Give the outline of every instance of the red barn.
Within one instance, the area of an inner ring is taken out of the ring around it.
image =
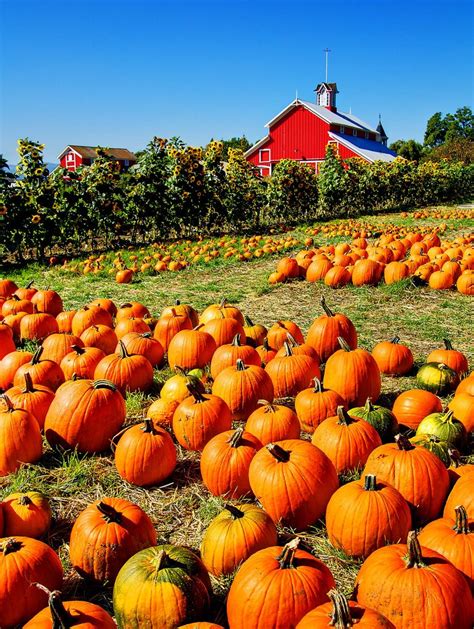
[[[318,172],[319,165],[324,159],[327,145],[332,144],[339,156],[343,159],[357,157],[373,162],[377,160],[388,161],[394,160],[397,155],[386,147],[387,137],[380,121],[376,129],[349,113],[338,111],[336,105],[337,87],[335,83],[320,83],[315,90],[317,96],[316,103],[307,102],[297,98],[265,125],[269,130],[268,134],[248,150],[245,155],[250,162],[260,169],[260,173],[265,176],[271,174],[275,164],[284,159],[292,159],[309,164]]]
[[[92,165],[93,160],[97,158],[97,153],[95,147],[76,145],[68,145],[61,153],[58,157],[61,167],[74,172],[80,166]],[[119,164],[121,170],[125,170],[136,163],[136,155],[127,149],[119,148],[111,148],[105,150],[106,154],[115,159]]]

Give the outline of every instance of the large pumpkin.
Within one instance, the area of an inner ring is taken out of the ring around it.
[[[451,343],[448,339],[444,339],[444,348],[432,351],[428,356],[426,362],[428,363],[432,362],[443,363],[461,375],[468,372],[469,368],[466,356],[458,350],[454,349]]]
[[[269,516],[260,507],[250,504],[228,505],[210,523],[204,534],[200,550],[202,560],[208,571],[216,576],[232,573],[242,562],[259,550],[276,545],[277,541],[277,531],[275,525]]]
[[[307,355],[301,354],[294,354],[289,342],[285,341],[283,346],[285,350],[284,355],[280,356],[277,354],[271,362],[266,365],[265,369],[272,381],[274,390],[274,396],[277,398],[292,397],[309,386],[315,377],[320,378],[321,376],[318,360]]]
[[[176,448],[169,434],[163,428],[154,425],[151,419],[145,418],[142,424],[138,424],[131,427],[122,435],[115,451],[115,464],[120,476],[132,484],[144,487],[158,484],[170,476],[176,467]]]
[[[362,406],[368,397],[376,401],[380,394],[381,388],[381,378],[378,366],[371,354],[364,349],[352,349],[341,336],[339,340],[341,349],[330,356],[326,363],[323,382],[324,388],[337,391],[349,406]]]
[[[203,616],[209,607],[211,587],[208,574],[200,559],[189,549],[170,545],[162,545],[142,550],[129,559],[121,569],[115,581],[113,593],[113,602],[115,617],[119,629],[141,628],[154,629],[172,629]]]
[[[41,341],[51,334],[58,333],[59,331],[59,327],[55,317],[46,313],[35,313],[33,314],[28,314],[22,317],[20,323],[20,336],[22,340]]]
[[[436,629],[472,629],[472,597],[466,579],[449,561],[436,552],[421,546],[413,530],[409,535],[407,544],[397,544],[386,546],[377,550],[366,559],[356,578],[357,598],[358,602],[383,614],[399,629],[406,629],[436,627]]]
[[[241,334],[236,334],[231,344],[222,345],[217,348],[212,357],[210,368],[211,376],[214,380],[220,372],[227,367],[232,366],[236,364],[237,359],[241,359],[246,364],[261,365],[260,357],[255,348],[248,345],[241,345]]]
[[[82,576],[96,582],[104,582],[113,583],[119,571],[129,558],[141,550],[155,545],[157,540],[153,525],[147,514],[138,506],[124,499],[104,497],[90,505],[78,515],[74,523],[71,533],[69,547],[71,564]]]
[[[405,542],[412,523],[411,513],[407,503],[398,490],[391,486],[377,481],[375,475],[366,475],[363,479],[353,481],[340,487],[332,496],[329,501],[326,512],[326,525],[328,537],[332,545],[342,550],[348,555],[358,557],[367,557],[378,548],[390,543]]]
[[[416,429],[423,418],[432,413],[442,411],[442,402],[436,395],[428,391],[420,389],[411,389],[400,394],[395,400],[392,411],[399,423],[412,429]]]
[[[29,372],[24,373],[24,387],[13,387],[7,390],[7,395],[15,408],[20,408],[29,411],[36,419],[41,429],[43,429],[47,412],[55,396],[54,392],[47,387],[32,382]]]
[[[86,347],[92,346],[102,350],[106,356],[107,355],[114,353],[118,340],[114,330],[107,326],[100,324],[98,325],[92,325],[85,330],[80,337]]]
[[[223,315],[218,318],[210,320],[202,327],[202,331],[208,333],[214,339],[217,348],[226,344],[230,344],[237,334],[244,338],[245,338],[245,333],[242,325],[236,319],[224,317]]]
[[[293,629],[305,614],[318,605],[328,600],[327,592],[335,586],[334,578],[329,570],[322,562],[306,551],[298,549],[299,538],[295,538],[284,547],[274,546],[258,551],[243,563],[232,583],[227,600],[227,616],[230,629]]]
[[[314,348],[318,354],[321,362],[326,362],[331,355],[338,350],[340,346],[338,340],[339,337],[343,338],[347,343],[351,349],[357,348],[357,333],[353,324],[347,316],[339,313],[333,313],[326,303],[324,297],[321,297],[321,305],[326,313],[315,320],[308,331],[306,342]]]
[[[302,429],[307,432],[312,433],[321,422],[327,418],[336,415],[338,405],[346,408],[345,402],[339,393],[327,389],[323,389],[321,382],[318,378],[314,378],[314,387],[308,388],[303,390],[298,393],[295,399],[295,410]]]
[[[52,590],[62,588],[63,571],[61,563],[56,553],[46,544],[32,538],[19,536],[0,539],[0,626],[5,628],[24,623],[46,606],[48,598],[46,594],[34,586],[34,582],[40,582]]]
[[[42,313],[46,313],[56,317],[59,313],[63,311],[63,303],[59,294],[53,290],[48,289],[44,290],[38,290],[31,298],[32,303],[34,304],[37,312]]]
[[[5,476],[18,470],[22,463],[35,463],[42,457],[42,440],[39,425],[36,419],[29,411],[14,408],[8,396],[4,394],[0,397],[6,405],[6,410],[0,410],[0,476]]]
[[[312,524],[319,518],[323,516],[329,499],[339,485],[336,470],[327,456],[318,448],[306,441],[293,439],[270,444],[263,448],[256,454],[251,463],[249,473],[250,486],[257,499],[276,523],[281,520],[283,524],[301,530]]]
[[[109,380],[114,383],[119,391],[125,396],[127,392],[142,391],[148,391],[151,387],[153,383],[153,369],[148,359],[141,355],[133,355],[129,354],[123,342],[119,341],[119,353],[108,355],[101,359],[97,365],[94,372],[94,378],[97,380]]]
[[[209,363],[217,347],[215,341],[211,335],[206,332],[201,329],[183,330],[177,333],[170,342],[168,349],[168,361],[171,369],[178,367],[185,369],[203,368]]]
[[[164,351],[159,341],[151,337],[151,333],[147,332],[143,333],[139,333],[131,332],[122,337],[121,340],[129,354],[136,354],[145,356],[150,362],[153,368],[160,365],[163,360]],[[116,351],[120,348],[116,347]]]
[[[50,335],[43,341],[42,345],[43,349],[42,356],[42,360],[50,360],[60,365],[62,360],[72,349],[75,346],[83,347],[84,343],[79,337],[71,334],[58,332]]]
[[[29,363],[25,363],[19,367],[15,374],[14,381],[14,387],[20,387],[24,385],[25,372],[28,372],[33,384],[40,384],[49,388],[55,392],[65,380],[64,375],[59,365],[51,360],[43,360],[42,357],[43,348],[40,346],[33,356]]]
[[[105,325],[111,328],[113,327],[112,315],[106,310],[98,306],[92,305],[86,306],[76,312],[72,320],[71,325],[72,333],[79,338],[87,328],[93,325]]]
[[[455,418],[462,422],[465,428],[468,433],[474,433],[474,395],[471,394],[467,393],[462,393],[456,394],[450,402],[448,408],[453,411]]]
[[[217,496],[221,495],[232,498],[239,498],[251,494],[251,490],[249,482],[249,470],[250,464],[256,453],[262,446],[261,442],[251,433],[244,431],[243,426],[233,430],[229,430],[218,434],[208,441],[203,450],[200,465],[203,483],[212,494]]]
[[[446,500],[443,513],[443,517],[451,517],[457,505],[463,505],[467,513],[469,520],[474,520],[474,494],[473,490],[474,482],[474,471],[469,471],[461,476],[454,485]]]
[[[60,364],[63,373],[66,380],[70,380],[75,376],[78,378],[93,379],[96,367],[101,360],[106,356],[103,351],[95,347],[82,347],[77,345],[73,345],[70,352],[64,356]]]
[[[414,363],[413,354],[408,346],[400,344],[400,338],[397,336],[390,341],[384,341],[379,343],[373,348],[372,353],[381,373],[389,375],[398,376],[407,374],[412,368]]]
[[[300,426],[297,415],[289,407],[260,400],[260,405],[248,418],[246,424],[246,430],[252,434],[264,445],[269,443],[286,439],[298,439],[300,436]]]
[[[173,307],[170,314],[158,320],[155,326],[153,334],[155,340],[159,341],[165,352],[167,351],[171,341],[177,333],[183,330],[190,330],[194,328],[193,323],[190,317],[183,313],[177,313]]]
[[[45,418],[45,436],[50,444],[90,453],[103,451],[109,448],[111,439],[120,429],[125,419],[126,412],[124,400],[114,384],[109,381],[76,380],[67,382],[58,390]]]
[[[410,505],[416,522],[421,523],[432,520],[440,513],[449,489],[449,474],[440,459],[423,447],[412,445],[407,438],[397,434],[396,442],[382,445],[375,449],[369,456],[363,474],[374,474],[379,481],[389,484],[396,488]]]

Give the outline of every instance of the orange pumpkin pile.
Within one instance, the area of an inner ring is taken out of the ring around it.
[[[142,507],[120,497],[103,495],[76,514],[68,542],[70,562],[76,572],[97,588],[113,586],[113,609],[117,627],[220,627],[209,621],[213,594],[210,577],[234,574],[227,599],[227,621],[230,628],[327,626],[330,618],[339,626],[430,627],[469,629],[472,625],[474,570],[474,465],[465,464],[474,429],[474,380],[465,356],[448,342],[430,353],[416,375],[415,387],[399,394],[391,409],[379,404],[383,376],[413,375],[413,353],[399,338],[378,343],[371,352],[358,346],[357,330],[346,314],[333,312],[326,302],[305,335],[294,320],[278,320],[268,330],[225,301],[211,305],[199,314],[189,303],[170,306],[155,320],[144,303],[130,302],[117,307],[110,299],[98,299],[75,312],[65,310],[59,293],[18,288],[8,279],[0,283],[3,319],[0,323],[0,386],[5,392],[0,401],[0,476],[13,474],[24,464],[34,466],[43,456],[42,432],[50,447],[110,455],[123,482],[145,488],[174,486],[174,470],[187,450],[197,453],[202,481],[209,493],[229,501],[203,532],[200,556],[188,548],[158,542],[153,522]],[[55,522],[48,498],[33,487],[27,493],[12,493],[0,503],[0,627],[68,626],[114,627],[114,619],[91,601],[66,601],[61,594],[63,571],[57,554],[43,540]],[[338,550],[363,560],[355,581],[354,601],[337,591],[332,571],[293,535],[282,534],[281,526],[303,532],[325,518],[328,540]],[[126,397],[133,391],[150,392],[154,398],[143,420],[126,423]],[[175,371],[156,396],[155,371],[167,365]],[[22,351],[22,342],[35,338],[37,352]],[[299,273],[299,263],[285,261],[285,271]],[[438,396],[455,393],[447,408]],[[381,249],[395,250],[400,246],[389,240]],[[335,255],[349,257],[351,250],[341,248]],[[469,247],[461,242],[462,262]],[[371,267],[382,262],[364,257]],[[9,318],[22,314],[19,326]],[[362,478],[347,482],[357,470]]]

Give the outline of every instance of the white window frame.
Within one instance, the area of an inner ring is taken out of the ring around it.
[[[73,162],[75,161],[74,157],[75,158],[74,154],[71,152],[67,154],[66,159],[67,162]]]
[[[353,128],[352,133],[353,136],[356,137],[357,137],[357,129],[355,128]]]
[[[340,132],[341,134],[345,134],[345,127],[346,126],[342,125],[340,127]]]
[[[271,160],[271,149],[269,148],[261,148],[263,149],[259,149],[259,161],[262,162],[270,162]],[[268,159],[264,159],[263,156],[264,152],[268,152]]]
[[[369,139],[369,133],[367,130],[365,133],[365,139]]]

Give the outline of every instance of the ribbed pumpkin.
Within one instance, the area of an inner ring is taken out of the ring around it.
[[[359,603],[382,613],[400,629],[406,629],[435,627],[439,629],[470,629],[472,625],[472,608],[471,595],[466,579],[454,566],[438,553],[421,546],[413,530],[409,535],[407,544],[395,544],[378,549],[366,559],[356,578],[357,598]]]
[[[420,422],[416,432],[417,436],[424,435],[433,435],[444,441],[447,441],[450,446],[456,448],[463,449],[466,443],[467,433],[463,423],[456,419],[452,410],[445,411],[447,412],[434,413],[427,416]]]
[[[293,336],[289,333],[287,333],[287,339],[286,343],[290,346],[293,355],[305,355],[310,357],[314,359],[319,365],[320,363],[318,355],[315,349],[306,343],[297,343]],[[285,344],[276,352],[276,357],[286,356],[286,349]]]
[[[13,295],[18,289],[18,287],[15,282],[7,278],[8,279],[0,279],[0,297],[7,299]]]
[[[79,337],[71,334],[63,333],[56,333],[48,336],[42,343],[43,350],[42,355],[42,360],[50,360],[57,363],[59,365],[64,357],[72,350],[73,346],[83,347],[84,343]]]
[[[52,290],[47,289],[45,290],[38,290],[31,298],[32,303],[34,304],[37,312],[40,313],[46,313],[56,317],[59,313],[63,311],[63,303],[59,294]]]
[[[228,303],[226,298],[223,298],[219,304],[212,304],[205,309],[200,315],[199,320],[200,324],[205,324],[211,320],[224,316],[226,318],[232,318],[238,321],[242,325],[244,325],[244,318],[240,310],[236,307]]]
[[[146,357],[153,367],[160,365],[163,360],[164,354],[164,350],[160,342],[156,338],[152,338],[151,333],[146,332],[142,333],[131,332],[122,337],[121,340],[125,346],[129,354],[142,355]]]
[[[118,340],[127,334],[132,332],[139,333],[150,333],[151,331],[149,325],[141,318],[133,317],[128,318],[123,318],[119,320],[116,320],[116,325],[114,329],[116,335]]]
[[[104,497],[87,506],[75,520],[71,533],[69,547],[71,563],[75,570],[84,577],[96,582],[106,582],[113,583],[119,571],[128,559],[141,550],[156,545],[156,533],[149,517],[140,507],[125,499],[108,497]]]
[[[5,391],[13,386],[14,375],[20,366],[31,361],[33,354],[27,351],[12,351],[5,355],[0,361],[0,390]]]
[[[330,356],[326,363],[323,382],[325,388],[333,390],[339,393],[349,407],[363,405],[368,397],[376,401],[379,396],[381,389],[381,376],[377,365],[370,353],[362,349],[351,350],[349,345],[340,336],[339,341],[342,348]]]
[[[118,342],[118,338],[114,330],[107,326],[99,324],[100,325],[92,325],[84,331],[80,337],[86,347],[92,346],[102,350],[106,356],[107,355],[114,353]]]
[[[283,441],[267,445],[256,454],[251,463],[249,473],[250,486],[255,496],[276,524],[280,519],[285,526],[290,526],[301,531],[324,515],[329,499],[339,485],[336,470],[327,456],[317,447],[303,440],[283,440]]]
[[[432,549],[440,554],[466,575],[472,591],[474,592],[474,520],[469,521],[465,507],[457,504],[451,517],[445,517],[432,521],[425,526],[419,535],[419,541],[422,546]]]
[[[472,489],[474,485],[474,471],[470,471],[463,475],[457,480],[447,498],[444,506],[443,517],[451,517],[457,505],[463,505],[466,511],[469,520],[474,520],[474,493]]]
[[[346,408],[345,402],[338,392],[327,389],[323,389],[321,382],[318,378],[314,378],[314,387],[302,390],[297,395],[295,399],[295,410],[302,429],[307,432],[313,433],[316,427],[324,420],[329,417],[336,415],[337,407],[342,406]]]
[[[126,392],[143,391],[148,391],[151,387],[153,383],[153,369],[148,359],[140,355],[133,355],[129,354],[123,342],[119,341],[119,353],[106,356],[100,360],[95,369],[94,376],[95,380],[109,380],[114,383],[119,391],[125,396]]]
[[[139,302],[134,301],[130,301],[121,305],[117,310],[116,315],[116,320],[118,321],[122,319],[128,319],[131,317],[140,318],[142,319],[150,317],[150,313],[147,307]]]
[[[235,319],[231,318],[227,318],[222,315],[218,318],[209,320],[202,328],[202,331],[208,333],[214,339],[217,348],[223,345],[230,344],[237,334],[241,336],[241,338],[245,338],[245,333],[242,325]]]
[[[58,314],[56,320],[58,327],[58,332],[63,333],[67,333],[72,334],[72,320],[76,313],[76,309],[71,311],[64,311]]]
[[[474,395],[467,393],[460,393],[455,395],[448,405],[448,407],[454,414],[455,418],[462,422],[465,428],[468,433],[474,432]]]
[[[169,434],[162,428],[154,425],[151,419],[145,418],[142,424],[132,426],[122,435],[115,450],[115,464],[120,476],[132,484],[144,487],[161,483],[172,474],[176,466],[176,448]]]
[[[371,285],[377,285],[383,274],[384,266],[378,261],[370,259],[363,259],[357,261],[354,265],[352,276],[352,282],[354,286]]]
[[[35,313],[23,316],[20,323],[20,336],[22,340],[41,341],[51,334],[59,332],[59,327],[57,321],[52,315],[45,313]]]
[[[0,626],[5,628],[19,625],[23,626],[25,622],[45,607],[48,599],[47,595],[32,584],[39,581],[51,590],[60,589],[62,585],[63,575],[63,570],[58,556],[49,546],[42,542],[29,537],[18,536],[0,538]]]
[[[169,316],[173,314],[173,310],[178,314],[184,314],[188,316],[191,320],[194,328],[199,324],[199,316],[197,312],[191,305],[187,304],[182,304],[178,298],[173,306],[165,307],[162,312],[161,317],[162,318]]]
[[[176,402],[180,403],[189,396],[188,384],[202,393],[204,393],[204,386],[202,381],[196,376],[190,373],[186,374],[184,370],[179,367],[175,367],[177,373],[166,380],[160,392],[160,398],[168,402]]]
[[[225,401],[216,395],[202,393],[188,384],[188,388],[191,395],[184,399],[177,408],[173,416],[172,425],[174,434],[178,442],[187,450],[201,451],[204,447],[214,436],[231,428],[232,420],[232,415]]]
[[[356,417],[364,420],[371,424],[376,429],[384,443],[392,441],[399,428],[397,419],[393,413],[385,407],[372,404],[371,398],[367,398],[365,405],[361,407],[350,408],[349,414],[353,417]]]
[[[212,494],[217,496],[221,495],[236,499],[251,494],[249,479],[249,470],[250,464],[256,453],[262,446],[261,442],[251,433],[244,431],[243,426],[233,430],[228,430],[215,435],[205,446],[202,452],[200,466],[203,483]]]
[[[263,368],[253,365],[247,366],[239,358],[236,362],[236,366],[228,367],[218,374],[214,382],[212,389],[213,394],[218,396],[225,401],[231,412],[233,419],[247,419],[250,414],[257,408],[259,399],[263,399],[273,401],[274,395],[273,384],[271,378]]]
[[[115,582],[113,593],[113,602],[115,617],[119,629],[123,629],[147,627],[147,629],[172,629],[182,624],[202,617],[209,608],[211,587],[208,574],[200,559],[189,549],[182,547],[167,545],[144,549],[129,559],[120,571]]]
[[[200,550],[202,560],[207,570],[215,576],[232,573],[240,564],[256,552],[260,550],[277,544],[277,531],[275,525],[269,516],[258,506],[250,504],[244,504],[232,505],[228,504],[211,522],[204,533]]]
[[[210,368],[211,376],[214,380],[220,372],[227,367],[232,366],[236,364],[237,359],[241,359],[246,365],[255,365],[260,366],[261,362],[260,357],[255,348],[248,345],[241,345],[241,334],[236,334],[231,343],[222,345],[216,349],[212,357]]]
[[[33,383],[27,371],[24,376],[24,387],[13,387],[7,390],[7,394],[11,401],[12,405],[16,408],[20,408],[29,411],[36,419],[41,429],[43,429],[46,415],[49,408],[55,396],[54,392],[50,389],[41,385]]]
[[[329,357],[340,348],[338,340],[339,337],[343,338],[347,343],[351,349],[357,348],[357,333],[353,324],[347,316],[339,313],[333,313],[326,303],[324,297],[321,297],[321,304],[325,313],[315,320],[312,324],[307,333],[306,342],[316,350],[321,362],[326,362]]]
[[[428,356],[426,362],[428,363],[432,362],[443,363],[461,375],[468,372],[469,368],[466,356],[461,352],[454,349],[451,343],[448,339],[444,339],[445,348],[438,349],[431,352]]]
[[[389,484],[396,488],[410,505],[414,519],[418,523],[423,523],[431,520],[438,516],[449,490],[449,475],[443,463],[433,454],[424,448],[412,445],[407,438],[397,434],[395,443],[381,445],[370,454],[364,469],[364,474],[374,474],[379,481]]]
[[[93,347],[82,347],[74,344],[71,350],[61,361],[60,366],[66,380],[72,379],[74,375],[78,378],[93,379],[96,367],[101,360],[105,357],[105,353],[100,349]]]
[[[159,319],[156,323],[153,334],[155,340],[159,341],[165,352],[167,351],[170,343],[176,334],[182,330],[190,330],[194,328],[193,323],[190,317],[184,313],[178,314],[173,307],[170,314]]]
[[[23,629],[67,629],[71,627],[76,627],[79,629],[115,629],[116,625],[111,616],[101,607],[95,604],[85,601],[63,601],[61,594],[58,590],[51,591],[36,582],[35,586],[39,588],[47,594],[48,598],[48,606],[32,618],[25,624]]]
[[[43,348],[40,346],[36,351],[29,363],[25,363],[19,367],[15,374],[14,381],[14,386],[19,387],[23,386],[24,382],[25,373],[28,372],[33,384],[39,384],[47,387],[54,391],[65,381],[63,372],[58,364],[50,360],[43,360],[42,357]]]
[[[255,348],[262,344],[267,335],[268,331],[266,327],[260,324],[254,324],[252,320],[245,314],[244,321],[245,319],[244,331],[246,336],[246,340],[247,344]]]
[[[76,380],[66,382],[57,392],[55,398],[49,408],[45,422],[45,436],[50,444],[90,453],[103,451],[109,448],[111,439],[120,429],[125,419],[126,412],[124,400],[114,384],[109,381]]]
[[[146,412],[146,417],[151,419],[154,425],[160,426],[171,426],[173,415],[180,402],[177,400],[173,400],[169,401],[158,397],[148,408]]]
[[[439,458],[446,468],[450,467],[451,461],[451,457],[454,451],[448,442],[440,440],[439,438],[434,435],[416,435],[410,439],[410,443],[416,446],[421,446]]]
[[[71,327],[73,335],[80,337],[87,328],[93,325],[105,325],[111,328],[113,327],[112,315],[106,310],[98,306],[91,305],[89,306],[86,305],[81,309],[77,311],[72,320]]]
[[[420,389],[411,389],[400,394],[395,400],[392,411],[399,423],[415,430],[418,426],[422,419],[431,413],[442,411],[442,402],[437,396],[430,392]]]
[[[344,595],[336,590],[330,590],[327,595],[331,599],[331,603],[324,603],[306,614],[297,625],[295,629],[327,629],[328,626],[333,626],[339,629],[345,629],[355,626],[359,629],[395,629],[395,626],[381,614],[355,602],[347,599]]]
[[[471,374],[462,380],[457,387],[455,391],[455,395],[462,393],[469,393],[470,395],[474,395],[474,371]]]
[[[296,413],[286,406],[276,404],[260,400],[260,405],[248,418],[246,424],[246,430],[252,434],[264,445],[269,443],[286,439],[298,439],[300,436],[300,425]]]
[[[15,343],[13,337],[13,331],[11,327],[0,321],[0,359],[3,359],[7,354],[16,350]]]
[[[298,325],[292,321],[286,320],[280,320],[273,324],[268,331],[267,337],[269,345],[276,350],[280,349],[288,339],[288,333],[290,333],[297,343],[304,343],[304,337]]]
[[[4,523],[3,536],[23,536],[35,538],[39,538],[46,534],[50,527],[52,517],[51,510],[48,499],[41,492],[32,491],[24,493],[14,493],[4,498],[1,507],[3,511]]]
[[[34,286],[33,288],[34,280],[31,280],[25,287],[21,287],[16,289],[14,293],[14,295],[18,296],[21,299],[26,299],[30,300],[37,291],[37,290]]]
[[[32,314],[34,309],[33,303],[29,300],[21,299],[14,295],[3,303],[0,308],[1,314],[5,317],[12,314],[16,314],[20,312],[25,312],[28,314]]]
[[[321,374],[317,359],[311,357],[303,354],[294,354],[292,349],[289,343],[285,340],[284,345],[285,352],[283,356],[277,356],[264,368],[272,380],[274,391],[274,396],[277,398],[292,397],[309,386],[315,377],[320,378]]]
[[[407,374],[412,368],[414,363],[413,354],[408,346],[400,344],[400,338],[397,336],[390,341],[384,341],[379,343],[373,348],[372,353],[381,373],[395,376]]]
[[[333,267],[333,265],[331,261],[325,257],[313,260],[306,270],[306,280],[310,282],[314,282],[319,281],[324,279],[326,275]]]
[[[92,306],[97,306],[107,311],[112,317],[116,317],[117,313],[117,308],[113,300],[106,298],[97,298],[92,301],[87,305]]]
[[[260,346],[257,347],[256,350],[259,355],[263,368],[276,356],[277,350],[271,347],[268,342],[268,338],[265,338]]]
[[[22,409],[15,409],[7,395],[3,394],[0,398],[0,405],[2,400],[6,406],[6,410],[0,410],[0,476],[5,476],[18,470],[22,463],[35,463],[42,457],[42,440],[38,422],[30,412]]]
[[[380,436],[374,427],[367,422],[354,417],[339,405],[336,416],[328,418],[319,424],[312,436],[311,442],[325,453],[333,464],[338,474],[351,470],[360,468],[365,464],[370,453],[382,443]]]
[[[430,362],[425,364],[418,370],[416,378],[417,383],[420,387],[438,395],[445,395],[454,390],[459,383],[459,375],[453,370],[443,363]]]
[[[326,511],[326,526],[328,537],[332,545],[343,550],[348,556],[367,557],[378,548],[390,543],[405,542],[412,523],[411,513],[407,503],[398,490],[391,486],[377,481],[375,475],[366,475],[363,479],[353,481],[337,489],[330,499]]]
[[[227,616],[230,629],[293,629],[306,613],[318,605],[328,600],[327,592],[335,586],[334,578],[328,568],[318,559],[306,551],[298,549],[299,538],[295,538],[285,546],[273,546],[256,552],[242,564],[231,586],[227,601]]]
[[[183,330],[174,336],[168,348],[168,360],[170,368],[173,369],[178,366],[187,369],[202,368],[209,364],[217,346],[212,336],[201,329]]]

